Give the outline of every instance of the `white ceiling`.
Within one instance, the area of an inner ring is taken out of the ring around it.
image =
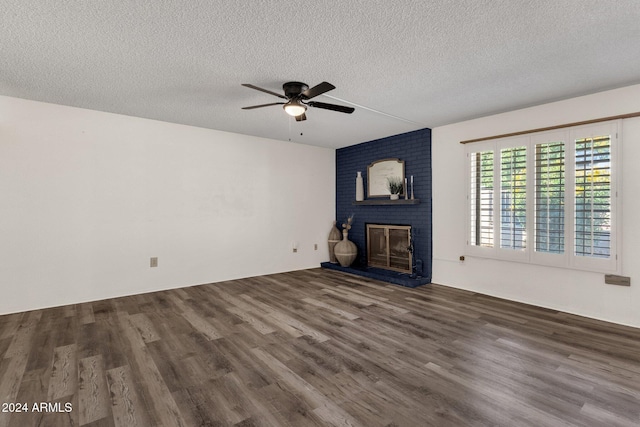
[[[393,1],[205,0],[49,0],[0,0],[0,94],[4,95],[321,146],[340,147],[426,127],[431,127],[623,86],[640,83],[640,0],[505,0]],[[240,107],[280,101],[271,95],[240,86],[248,82],[280,93],[284,81],[299,80],[312,86],[326,80],[338,88],[314,100],[355,106],[356,110],[352,115],[310,108],[305,122],[295,122],[278,106],[246,111]]]

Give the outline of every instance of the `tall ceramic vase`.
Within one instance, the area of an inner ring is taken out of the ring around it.
[[[356,183],[356,201],[363,201],[364,199],[364,193],[363,178],[360,171],[357,172]]]
[[[335,245],[334,251],[336,258],[342,267],[349,267],[355,260],[357,256],[357,246],[352,242],[348,238],[348,229],[344,229],[342,233],[343,233],[343,239]]]
[[[331,263],[336,263],[338,262],[335,256],[334,249],[337,243],[339,243],[341,239],[341,235],[340,231],[336,226],[337,221],[333,221],[333,225],[330,231],[328,239],[328,244],[330,260]]]

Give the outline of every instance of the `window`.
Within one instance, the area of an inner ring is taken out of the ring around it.
[[[470,238],[473,245],[488,247],[493,247],[493,167],[493,151],[479,152],[471,153],[471,200],[471,217]]]
[[[605,272],[619,272],[617,237],[620,231],[616,216],[618,200],[615,186],[618,173],[616,159],[618,143],[617,138],[619,122],[614,121],[548,132],[471,144],[467,146],[469,183],[468,195],[467,247],[469,255],[474,255],[563,267]]]
[[[535,197],[534,204],[535,226],[534,235],[536,252],[560,254],[564,253],[564,208],[565,187],[564,182],[565,178],[564,171],[565,164],[564,141],[554,141],[545,143],[535,144],[535,175],[534,179]]]
[[[574,246],[575,255],[608,258],[611,254],[611,140],[610,135],[580,139],[576,141],[575,166],[575,196],[574,219],[575,223]]]
[[[505,148],[500,151],[500,181],[501,185],[500,190],[501,194],[500,203],[500,247],[523,251],[526,247],[526,147],[517,147],[515,148]]]

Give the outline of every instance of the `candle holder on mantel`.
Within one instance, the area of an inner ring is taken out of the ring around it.
[[[414,200],[414,188],[413,175],[411,175],[411,182],[410,180],[411,188],[411,195],[410,199],[413,200]]]
[[[409,189],[407,183],[407,179],[405,176],[404,181],[404,190],[403,188],[404,194],[404,198],[406,201],[409,197]]]

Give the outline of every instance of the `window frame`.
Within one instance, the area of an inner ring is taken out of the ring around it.
[[[622,119],[576,126],[558,130],[551,130],[466,144],[465,149],[466,214],[465,255],[528,263],[538,265],[614,274],[619,274],[621,270],[621,243],[622,229],[620,188],[622,144]],[[575,160],[576,140],[610,134],[610,192],[610,256],[606,258],[575,255],[574,237],[575,227],[574,213],[576,192],[575,169]],[[559,141],[564,141],[564,253],[541,252],[536,250],[536,204],[536,145]],[[526,146],[526,248],[522,250],[501,247],[501,149]],[[479,153],[493,150],[493,248],[471,244],[472,217],[471,210],[472,205],[471,172],[472,153]]]

